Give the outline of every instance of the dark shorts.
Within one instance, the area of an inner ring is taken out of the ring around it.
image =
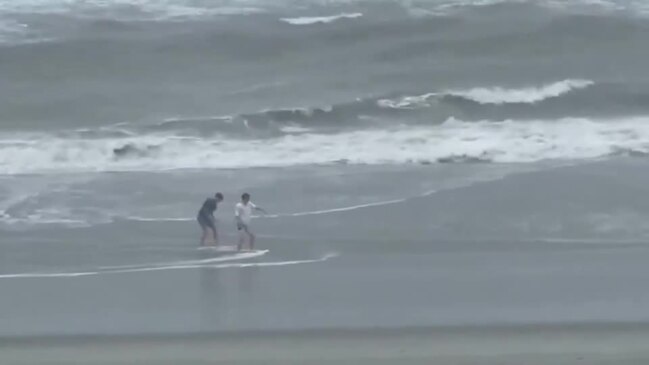
[[[216,232],[215,221],[214,223],[214,218],[201,214],[197,215],[197,220],[202,229],[208,228],[212,229]]]

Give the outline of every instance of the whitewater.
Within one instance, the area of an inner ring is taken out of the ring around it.
[[[182,122],[166,121],[162,124],[170,127],[163,131],[147,131],[136,124],[122,123],[116,125],[54,134],[44,133],[0,133],[0,174],[62,173],[114,171],[156,171],[209,168],[228,169],[333,164],[387,164],[476,163],[525,163],[547,160],[585,160],[616,155],[649,153],[649,129],[646,116],[607,118],[564,117],[555,120],[523,119],[484,120],[449,117],[444,120],[431,119],[416,124],[394,117],[390,122],[365,125],[333,132],[325,125],[314,126],[294,124],[319,117],[314,111],[290,111],[281,121],[274,121],[279,112],[267,111],[259,116],[269,118],[268,123],[279,123],[279,135],[258,137],[228,135],[226,130],[218,130],[224,126],[239,124],[242,129],[250,128],[245,118],[186,119]],[[380,108],[408,110],[431,107],[449,97],[459,97],[484,105],[515,105],[535,104],[569,96],[594,85],[594,81],[569,79],[536,87],[510,88],[473,88],[461,91],[452,90],[396,99],[377,99],[376,104]],[[205,127],[206,123],[213,128],[206,136],[191,132],[192,128]],[[322,113],[336,113],[335,108],[324,109]]]

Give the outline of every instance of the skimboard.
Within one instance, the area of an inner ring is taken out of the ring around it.
[[[217,246],[202,246],[198,247],[198,250],[211,252],[224,253],[267,253],[269,250],[261,250],[255,249],[251,250],[243,248],[241,251],[237,250],[237,245],[219,245]]]

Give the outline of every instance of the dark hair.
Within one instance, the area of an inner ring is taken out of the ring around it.
[[[241,198],[244,199],[248,199],[250,198],[250,194],[246,193],[242,194]]]
[[[215,194],[215,198],[222,200],[224,199],[224,197],[222,193],[218,192]]]

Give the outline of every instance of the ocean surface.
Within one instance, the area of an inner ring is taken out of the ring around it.
[[[0,339],[35,336],[230,333],[289,330],[397,329],[418,326],[503,325],[507,324],[649,322],[649,74],[649,4],[639,0],[210,0],[0,0]],[[254,219],[260,253],[223,254],[197,249],[200,232],[195,216],[204,199],[220,190],[226,196],[217,213],[224,243],[235,243],[234,205],[244,191],[270,214]]]

